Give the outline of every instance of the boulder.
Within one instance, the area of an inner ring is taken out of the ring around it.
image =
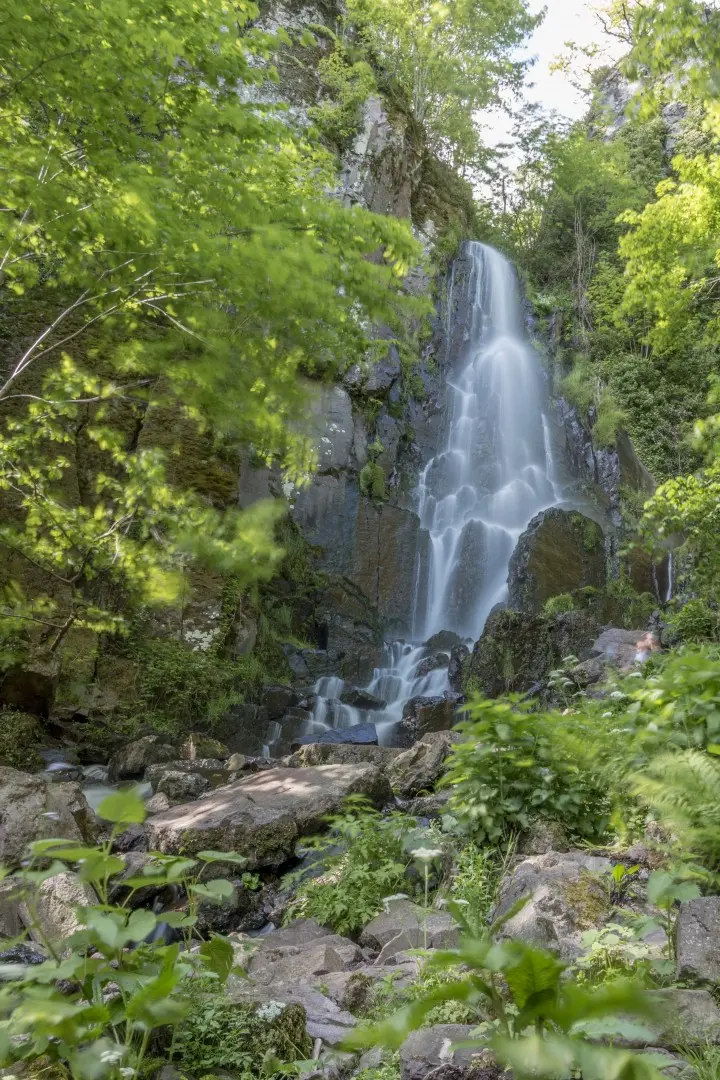
[[[426,734],[408,750],[399,754],[388,766],[387,773],[393,792],[401,798],[409,798],[432,788],[442,774],[444,762],[452,745],[459,737],[457,733],[448,731],[439,731]]]
[[[470,651],[467,645],[461,643],[453,647],[450,655],[450,659],[448,667],[448,678],[451,689],[457,693],[461,693],[463,689],[463,672],[465,663],[470,655]]]
[[[144,779],[151,785],[153,792],[160,790],[160,782],[164,776],[171,772],[190,776],[195,775],[208,782],[202,787],[202,791],[227,782],[230,778],[231,770],[229,764],[218,759],[210,758],[192,761],[182,760],[167,762],[150,766],[146,770]],[[198,794],[202,793],[199,789]]]
[[[606,583],[606,561],[604,535],[601,527],[593,520],[577,512],[554,507],[539,513],[521,536],[510,560],[508,584],[510,605],[513,609],[530,613],[539,613],[547,600],[554,596],[589,586],[602,590]]]
[[[297,693],[292,687],[280,684],[272,684],[263,687],[261,695],[261,704],[269,720],[280,720],[287,711],[298,703],[299,697]]]
[[[455,648],[462,644],[462,640],[460,636],[454,632],[447,630],[443,630],[430,637],[424,644],[426,649],[432,652],[450,652]]]
[[[341,1009],[331,1000],[320,992],[312,989],[306,981],[290,985],[262,987],[256,987],[246,979],[230,976],[227,985],[227,995],[231,1001],[238,1003],[251,1002],[275,1008],[292,1004],[301,1005],[305,1012],[307,1033],[313,1039],[320,1039],[329,1046],[337,1046],[344,1042],[357,1023],[356,1019],[349,1013]]]
[[[381,747],[373,744],[329,743],[311,743],[303,746],[283,761],[284,765],[291,768],[307,767],[324,764],[354,764],[366,762],[371,764],[384,771],[402,752],[401,748]]]
[[[552,852],[523,859],[501,882],[497,905],[490,921],[495,920],[508,912],[519,899],[527,897],[529,902],[502,927],[501,938],[517,939],[551,949],[565,959],[573,959],[582,953],[581,940],[585,930],[601,927],[610,918],[612,911],[607,889],[599,879],[599,875],[611,871],[610,860],[576,851],[565,853]]]
[[[383,964],[399,953],[418,948],[455,948],[458,942],[458,927],[450,913],[433,909],[428,910],[405,898],[386,901],[386,909],[367,924],[360,935],[360,945],[381,951],[376,963]]]
[[[220,719],[216,725],[217,732],[230,753],[238,752],[250,755],[261,754],[266,741],[269,719],[266,709],[256,704],[235,704]]]
[[[378,741],[377,729],[373,723],[356,724],[346,729],[330,728],[323,732],[306,735],[295,738],[292,742],[292,750],[309,744],[330,745],[344,744],[365,745],[377,745]]]
[[[417,979],[421,969],[420,960],[416,957],[409,957],[395,964],[379,965],[366,963],[349,970],[332,972],[324,975],[321,980],[323,992],[340,1007],[356,1015],[363,1015],[372,1003],[373,991],[379,982],[392,982],[393,990],[397,991],[405,988]]]
[[[347,686],[343,688],[340,697],[340,701],[345,704],[360,710],[383,710],[386,706],[386,702],[381,699],[367,690],[352,686]]]
[[[111,756],[108,767],[108,778],[112,784],[120,780],[138,779],[143,777],[147,768],[152,765],[177,759],[178,755],[178,749],[166,742],[161,736],[150,735],[128,744],[117,751]]]
[[[457,1072],[452,1074],[453,1080],[460,1080],[472,1071],[474,1064],[481,1052],[479,1048],[467,1047],[458,1045],[470,1040],[475,1029],[474,1025],[448,1024],[440,1024],[411,1032],[400,1050],[401,1080],[424,1080],[434,1074],[441,1066],[456,1066]]]
[[[265,890],[250,889],[240,879],[231,881],[233,889],[232,895],[224,899],[219,903],[209,900],[203,900],[198,907],[196,927],[201,936],[217,933],[260,930],[267,922],[266,911],[267,894]]]
[[[714,985],[720,982],[720,896],[708,896],[695,899],[681,904],[676,924],[677,977],[679,981],[706,982]]]
[[[661,1003],[664,1019],[659,1031],[655,1045],[671,1048],[679,1046],[714,1044],[720,1044],[720,1011],[710,991],[676,988],[651,991],[651,995]]]
[[[627,630],[615,628],[610,628],[601,633],[593,643],[592,648],[593,656],[599,659],[604,664],[610,664],[621,669],[631,668],[636,662],[640,641],[646,632],[642,629],[634,630]]]
[[[195,772],[188,772],[171,769],[163,772],[157,781],[155,790],[159,794],[164,794],[172,803],[187,802],[196,799],[210,789],[210,781],[204,776]]]
[[[525,855],[544,855],[552,852],[567,853],[570,848],[569,838],[567,832],[562,824],[547,818],[540,817],[531,822],[528,828],[520,838],[518,845],[518,853]]]
[[[403,708],[403,715],[393,734],[396,745],[408,748],[428,733],[448,730],[453,726],[457,705],[463,700],[461,696],[453,692],[447,692],[441,696],[420,696],[410,699]]]
[[[8,668],[0,678],[0,708],[11,709],[37,716],[48,717],[54,701],[60,673],[60,660],[58,654],[45,654],[36,656]]]
[[[591,644],[598,631],[597,621],[586,612],[574,611],[550,617],[503,609],[491,612],[481,636],[475,645],[471,656],[463,665],[464,688],[480,691],[486,697],[497,697],[509,692],[527,692],[538,684],[571,653],[582,660],[590,656]]]
[[[369,764],[325,765],[299,769],[279,768],[257,773],[215,790],[201,799],[154,816],[146,825],[150,847],[165,853],[193,854],[204,849],[238,852],[247,858],[249,870],[264,866],[278,867],[292,854],[297,837],[323,828],[326,815],[339,812],[347,795],[363,794],[378,806],[392,798],[388,781],[378,769]]]
[[[97,829],[95,818],[78,784],[72,783],[53,784],[42,774],[30,775],[8,767],[0,767],[0,862],[11,868],[21,862],[28,844],[35,840],[57,837],[83,843],[95,843]]]
[[[254,984],[264,986],[293,984],[299,982],[307,982],[309,976],[320,976],[327,973],[345,971],[353,964],[362,960],[362,954],[358,946],[350,940],[325,930],[312,920],[301,920],[304,925],[299,933],[292,933],[293,925],[261,939],[258,949],[253,953],[247,968],[247,973]]]
[[[21,918],[32,939],[40,944],[48,941],[61,947],[68,938],[82,927],[76,908],[93,906],[99,903],[97,895],[90,885],[80,881],[74,873],[64,872],[46,879],[33,889],[31,902],[22,901],[19,908]]]
[[[445,652],[434,652],[422,659],[418,665],[415,672],[415,677],[420,678],[428,675],[431,671],[449,667],[450,655]]]

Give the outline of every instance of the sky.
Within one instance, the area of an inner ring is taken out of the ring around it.
[[[525,95],[530,101],[542,103],[548,110],[554,110],[573,119],[579,119],[587,109],[587,103],[580,90],[574,87],[568,75],[562,72],[550,72],[551,63],[563,52],[566,41],[573,41],[580,45],[599,44],[611,50],[615,43],[604,35],[593,9],[599,3],[590,4],[584,0],[531,0],[530,10],[534,15],[547,6],[547,12],[543,21],[530,38],[527,46],[521,53],[522,57],[534,56],[537,60],[528,73],[528,82],[534,84],[526,89]],[[482,115],[485,142],[494,145],[508,139],[511,123],[504,113],[489,111]]]

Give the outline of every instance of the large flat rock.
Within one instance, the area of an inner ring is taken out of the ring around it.
[[[323,829],[325,815],[339,811],[346,796],[364,794],[378,806],[391,799],[391,793],[387,779],[375,766],[366,763],[341,765],[333,764],[301,768],[279,768],[252,775],[218,789],[204,797],[153,816],[147,825],[150,848],[163,852],[192,854],[205,849],[240,853],[248,858],[248,869],[278,866],[292,854],[297,837]]]

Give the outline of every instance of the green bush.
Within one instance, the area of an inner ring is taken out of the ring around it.
[[[703,748],[720,743],[720,651],[714,646],[687,646],[656,659],[646,676],[634,675],[623,682],[623,689],[628,695],[624,710],[632,729],[635,761],[639,764],[655,753],[670,749]]]
[[[385,475],[381,466],[376,461],[368,461],[362,469],[359,475],[359,480],[361,493],[367,497],[380,500],[385,499],[387,494],[386,490]]]
[[[287,918],[310,917],[342,934],[355,933],[383,909],[383,899],[401,889],[407,891],[406,870],[413,859],[406,849],[406,842],[416,827],[416,819],[400,813],[382,815],[375,811],[361,798],[348,799],[349,810],[344,814],[327,818],[331,829],[327,835],[316,838],[313,845],[318,851],[328,853],[323,862],[323,875],[301,884]]]
[[[690,600],[670,616],[667,621],[682,642],[695,643],[717,641],[720,634],[720,613],[712,608],[704,599],[697,598]]]
[[[470,720],[458,726],[463,739],[452,747],[443,784],[452,788],[448,811],[461,831],[481,843],[498,843],[515,832],[525,830],[538,815],[559,821],[572,833],[590,838],[602,836],[607,830],[611,809],[607,786],[599,770],[595,771],[590,761],[577,763],[567,740],[581,722],[577,716],[567,717],[555,712],[529,713],[521,702],[475,699],[469,704]]]
[[[553,617],[559,614],[566,613],[575,610],[576,606],[576,602],[571,594],[566,593],[548,598],[543,607],[543,614],[549,617]]]

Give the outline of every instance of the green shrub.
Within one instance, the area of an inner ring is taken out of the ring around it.
[[[368,461],[362,469],[359,475],[359,481],[361,493],[367,497],[380,500],[385,499],[387,495],[384,470],[376,461]]]
[[[327,818],[331,829],[327,835],[316,838],[312,845],[319,851],[328,853],[323,862],[323,875],[301,884],[287,918],[310,917],[342,934],[355,933],[382,910],[384,898],[399,891],[407,891],[406,870],[412,859],[406,848],[406,842],[416,828],[416,819],[400,813],[382,815],[375,811],[361,798],[352,798],[348,800],[349,810],[344,814]]]
[[[573,597],[567,593],[548,598],[543,607],[543,614],[549,617],[553,617],[557,615],[575,610],[577,605]]]
[[[678,636],[682,642],[697,643],[712,641],[717,641],[720,634],[720,613],[712,608],[704,599],[696,598],[689,601],[667,618],[668,623]]]
[[[473,699],[468,708],[472,719],[458,726],[463,738],[453,746],[442,783],[452,788],[448,811],[462,832],[473,837],[477,843],[498,843],[516,831],[527,829],[534,818],[540,815],[559,821],[572,833],[588,837],[599,837],[605,833],[609,822],[611,806],[606,783],[590,761],[577,764],[567,742],[571,732],[581,724],[577,716],[567,717],[555,712],[529,713],[521,702]]]
[[[712,646],[686,646],[676,651],[657,657],[646,675],[635,674],[624,681],[622,686],[628,697],[624,707],[627,719],[632,726],[635,762],[640,764],[653,754],[667,749],[702,748],[720,743],[720,651]]]

